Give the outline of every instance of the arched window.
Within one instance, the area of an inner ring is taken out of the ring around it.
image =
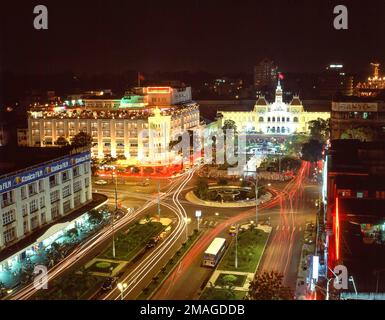
[[[259,117],[259,122],[263,122],[264,121],[263,117]]]
[[[280,127],[277,127],[277,133],[280,133]]]
[[[286,119],[287,122],[290,122],[290,118],[288,116]]]
[[[281,129],[281,133],[285,133],[285,127],[282,127]]]
[[[285,122],[285,117],[282,117],[282,122]]]
[[[293,120],[294,122],[298,122],[298,117],[294,117]]]
[[[270,126],[268,126],[267,129],[267,133],[271,132],[270,131]]]
[[[275,117],[272,117],[272,122],[275,122]]]
[[[271,122],[271,118],[269,116],[268,118],[268,122]]]
[[[278,115],[277,120],[277,122],[280,122],[280,117]]]
[[[272,133],[275,133],[275,127],[272,127],[271,130]]]

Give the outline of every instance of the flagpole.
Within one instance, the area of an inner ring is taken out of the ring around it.
[[[138,87],[140,87],[140,72],[138,72]]]

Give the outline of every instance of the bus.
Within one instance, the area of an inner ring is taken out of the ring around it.
[[[217,237],[212,242],[209,246],[204,253],[202,264],[202,266],[212,267],[215,268],[225,251],[226,247],[226,239]]]

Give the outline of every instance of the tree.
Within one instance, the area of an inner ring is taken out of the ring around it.
[[[199,178],[198,183],[197,181],[196,194],[197,194],[199,198],[203,200],[207,198],[208,192],[208,183],[207,179],[203,178]]]
[[[302,150],[302,156],[301,158],[306,161],[312,162],[316,162],[322,159],[322,154],[323,144],[317,140],[313,139],[303,145]]]
[[[69,144],[68,140],[63,136],[59,136],[55,143],[55,144],[59,146],[68,146]]]
[[[88,218],[90,223],[94,225],[96,225],[100,224],[103,220],[104,217],[102,212],[98,210],[91,210],[88,214]]]
[[[330,119],[326,120],[319,118],[316,120],[309,121],[309,127],[311,139],[317,140],[323,142],[325,142],[330,136]]]
[[[253,281],[250,283],[248,295],[247,295],[246,299],[253,300],[293,300],[293,294],[290,288],[283,285],[283,275],[273,271],[270,272],[265,272],[260,274],[256,274]]]
[[[352,128],[348,129],[341,134],[341,139],[357,139],[363,141],[372,141],[375,139],[375,135],[376,135],[373,129],[369,127],[359,127],[357,128]]]
[[[223,124],[222,129],[226,135],[226,130],[234,130],[234,134],[235,133],[237,132],[237,128],[236,124],[234,120],[229,120],[231,119],[224,121],[224,126]]]
[[[75,147],[90,147],[92,142],[92,137],[87,133],[82,131],[72,137],[71,141],[71,145]]]
[[[289,136],[287,140],[285,142],[285,146],[286,154],[289,155],[298,157],[299,153],[301,152],[302,146],[305,143],[309,141],[309,136],[304,134],[295,134],[290,136]]]

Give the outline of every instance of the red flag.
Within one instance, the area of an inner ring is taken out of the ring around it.
[[[141,82],[142,81],[145,79],[142,73],[139,72],[138,74],[138,78]]]
[[[281,81],[282,79],[283,81],[284,77],[282,73],[278,73],[278,77]]]

